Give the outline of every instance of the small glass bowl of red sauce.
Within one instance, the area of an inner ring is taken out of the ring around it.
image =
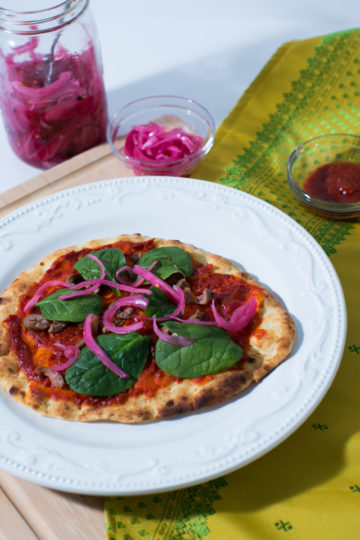
[[[151,96],[130,102],[114,114],[107,127],[107,140],[115,156],[137,176],[147,175],[164,176],[188,176],[200,163],[210,150],[214,141],[215,123],[207,109],[192,99],[178,96]]]
[[[297,199],[313,211],[323,216],[335,219],[348,219],[360,217],[360,136],[349,134],[340,134],[323,135],[309,140],[297,146],[289,157],[287,165],[287,173],[290,189]]]

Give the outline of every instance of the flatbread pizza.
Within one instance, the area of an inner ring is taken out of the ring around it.
[[[222,405],[265,377],[289,356],[295,339],[294,321],[281,302],[275,295],[229,260],[178,241],[146,237],[136,234],[96,240],[56,251],[18,276],[0,297],[0,385],[16,400],[46,416],[78,421],[111,421],[127,423],[141,423],[174,417]]]

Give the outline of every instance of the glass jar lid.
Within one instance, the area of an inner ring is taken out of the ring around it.
[[[31,0],[31,10],[29,10],[29,0],[17,0],[17,10],[12,9],[14,2],[13,0],[2,0],[0,11],[0,30],[11,33],[18,34],[34,35],[60,29],[74,20],[85,10],[90,0],[65,0],[56,2],[56,0]]]

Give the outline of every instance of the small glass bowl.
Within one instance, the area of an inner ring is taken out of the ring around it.
[[[126,105],[115,114],[110,121],[107,128],[107,140],[115,156],[137,175],[186,176],[190,174],[210,150],[214,142],[215,124],[211,115],[203,106],[191,99],[174,96],[153,96],[136,100]],[[124,148],[126,136],[134,126],[147,124],[150,122],[155,122],[162,125],[167,129],[180,128],[191,134],[200,136],[203,140],[203,145],[199,150],[181,159],[157,161],[133,158],[124,154]]]
[[[289,157],[287,165],[287,173],[289,186],[292,192],[298,200],[316,213],[325,217],[336,219],[346,219],[355,218],[360,216],[360,201],[351,203],[326,201],[310,195],[304,191],[304,184],[311,173],[319,167],[328,163],[335,162],[343,162],[360,164],[360,137],[352,134],[340,134],[323,135],[309,140],[297,146]]]

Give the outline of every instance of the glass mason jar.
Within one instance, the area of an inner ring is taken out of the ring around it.
[[[45,169],[60,163],[69,158],[106,140],[107,109],[101,57],[94,21],[88,8],[89,0],[0,0],[0,104],[5,126],[11,146],[18,157],[32,166]]]

